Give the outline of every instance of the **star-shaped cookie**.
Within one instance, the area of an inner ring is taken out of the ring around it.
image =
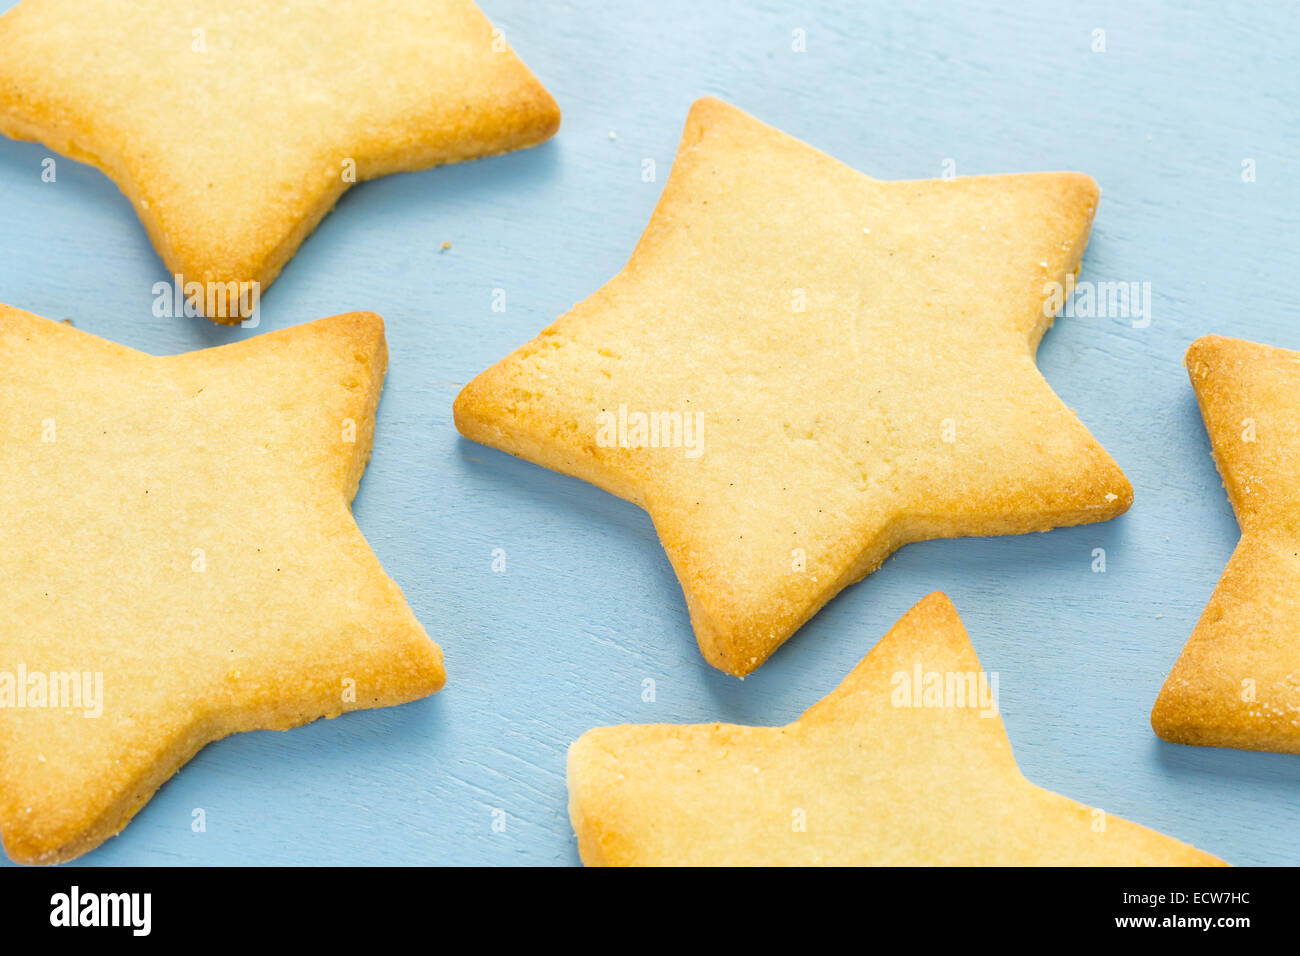
[[[931,594],[909,611],[831,694],[784,728],[728,725],[624,725],[590,730],[571,746],[568,759],[570,814],[582,860],[588,865],[1206,865],[1221,861],[1174,839],[1033,785],[1019,771],[997,710],[997,675],[983,672],[955,610],[944,594]]]
[[[560,114],[555,102],[470,0],[185,0],[26,0],[0,18],[0,133],[39,142],[105,172],[130,199],[169,271],[198,286],[209,318],[229,323],[247,317],[249,302],[209,294],[211,287],[255,283],[262,292],[350,184],[377,176],[491,155],[538,144],[557,131]]]
[[[206,743],[246,729],[285,729],[354,709],[393,705],[432,694],[445,682],[442,658],[352,520],[350,504],[370,453],[387,355],[381,318],[368,312],[341,315],[230,345],[165,358],[146,355],[16,309],[0,306],[0,584],[0,836],[13,860],[48,864],[83,854],[120,830],[164,781]]]
[[[1300,753],[1300,352],[1217,336],[1205,336],[1191,345],[1184,360],[1210,437],[1213,454],[1241,529],[1241,538],[1200,619],[1156,700],[1150,721],[1158,736],[1177,743]]]
[[[1045,382],[1034,362],[1036,346],[1054,316],[1049,302],[1079,268],[1099,192],[1090,177],[1067,173],[895,182],[875,181],[718,100],[704,99],[693,105],[669,182],[624,271],[529,343],[472,381],[455,402],[455,422],[465,436],[596,484],[648,509],[681,583],[699,644],[709,663],[737,676],[751,671],[840,590],[867,575],[901,544],[934,537],[1020,533],[1112,518],[1131,504],[1131,487],[1119,468]]]

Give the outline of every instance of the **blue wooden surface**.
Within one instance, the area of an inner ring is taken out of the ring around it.
[[[895,619],[924,594],[941,588],[955,600],[986,669],[999,671],[1002,715],[1023,771],[1036,783],[1170,833],[1241,865],[1300,860],[1300,764],[1295,757],[1170,746],[1151,733],[1147,714],[1238,537],[1180,359],[1190,340],[1211,330],[1300,349],[1293,281],[1300,263],[1300,139],[1294,17],[1281,5],[1244,11],[1218,4],[1003,4],[917,5],[881,2],[753,3],[483,1],[482,5],[562,105],[564,124],[555,141],[519,154],[362,184],[346,195],[263,298],[262,332],[354,308],[386,316],[391,358],[373,458],[354,507],[360,527],[446,655],[450,681],[431,701],[356,714],[289,732],[246,734],[209,746],[87,863],[572,864],[577,859],[566,815],[564,748],[590,726],[629,721],[780,723],[790,720],[836,685]],[[836,600],[745,682],[709,669],[697,652],[679,589],[647,517],[635,507],[571,480],[459,439],[449,408],[461,384],[601,285],[623,265],[661,190],[689,103],[705,93],[720,96],[878,178],[937,177],[949,158],[960,174],[1075,169],[1094,175],[1104,190],[1082,278],[1151,282],[1154,316],[1146,329],[1121,318],[1059,320],[1038,353],[1044,375],[1126,470],[1137,491],[1133,511],[1116,521],[1034,536],[913,544]],[[255,333],[151,315],[151,284],[167,277],[129,205],[100,173],[59,157],[56,183],[41,182],[42,146],[0,141],[0,299],[137,348],[167,354]],[[642,159],[658,163],[658,183],[642,182]],[[656,680],[657,702],[641,702],[643,679]],[[206,811],[206,833],[191,832],[193,809]],[[1090,570],[1097,547],[1106,549],[1107,573]],[[1242,182],[1242,160],[1255,160],[1258,181]],[[507,312],[490,309],[496,288],[507,290]],[[506,573],[493,573],[493,549],[505,549]],[[793,30],[806,30],[806,53],[792,51]],[[1094,29],[1104,29],[1106,52],[1093,52]]]

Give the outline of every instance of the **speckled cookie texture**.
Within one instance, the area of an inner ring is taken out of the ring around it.
[[[898,182],[876,181],[714,98],[692,107],[674,167],[649,225],[622,273],[527,344],[470,382],[454,403],[455,424],[467,437],[594,483],[648,509],[681,584],[701,650],[712,665],[739,676],[752,671],[839,591],[874,570],[900,545],[926,538],[1020,533],[1111,518],[1130,507],[1132,487],[1108,454],[1053,392],[1035,366],[1036,345],[1053,320],[1052,297],[1079,268],[1099,195],[1093,179],[1073,172]]]
[[[0,561],[0,834],[9,857],[25,863],[54,863],[83,854],[122,829],[162,783],[206,743],[239,731],[288,728],[351,710],[402,703],[436,692],[445,681],[442,656],[368,546],[351,515],[350,504],[369,456],[387,356],[382,320],[371,312],[340,315],[233,344],[170,357],[149,356],[14,308],[0,307],[0,525],[4,530]]]
[[[1300,352],[1219,336],[1205,336],[1190,345],[1185,361],[1210,438],[1213,454],[1241,529],[1241,538],[1200,619],[1156,700],[1151,719],[1157,735],[1176,743],[1300,753]]]
[[[560,115],[553,99],[470,0],[311,0],[291,3],[251,0],[27,0],[0,18],[0,133],[34,141],[102,169],[130,199],[169,271],[197,284],[257,283],[262,292],[351,183],[383,175],[496,154],[540,143],[557,131]],[[246,317],[239,309],[209,309],[209,318],[229,322]]]
[[[952,604],[935,593],[911,609],[830,695],[786,727],[747,727],[732,725],[627,725],[592,729],[571,746],[568,761],[570,813],[582,860],[586,865],[1215,865],[1217,859],[1179,841],[1035,786],[1020,773],[996,707],[995,676],[983,672]]]

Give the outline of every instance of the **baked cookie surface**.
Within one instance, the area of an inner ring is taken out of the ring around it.
[[[874,570],[903,543],[936,537],[1022,533],[1111,518],[1129,508],[1132,487],[1111,458],[1048,386],[1033,361],[1037,344],[1052,320],[1049,287],[1078,272],[1099,192],[1086,175],[1063,173],[895,182],[876,181],[720,101],[705,98],[693,105],[668,183],[650,222],[623,272],[532,341],[471,381],[454,403],[455,424],[467,437],[585,480],[647,508],[679,579],[701,650],[711,664],[737,676],[751,672],[840,590]]]
[[[560,114],[555,102],[470,0],[315,0],[287,3],[260,0],[27,0],[0,17],[0,133],[34,141],[103,170],[130,199],[169,271],[198,284],[257,283],[262,292],[352,182],[537,145],[557,131]],[[229,323],[247,317],[227,310],[208,317]]]
[[[1198,623],[1161,690],[1150,718],[1158,736],[1176,743],[1300,753],[1300,352],[1220,336],[1205,336],[1188,347],[1185,362],[1211,442],[1213,455],[1241,529],[1241,538]]]
[[[19,310],[0,305],[0,522],[5,542],[0,559],[0,833],[9,856],[24,863],[55,863],[86,852],[120,830],[163,782],[206,743],[242,730],[284,729],[351,710],[402,703],[436,692],[445,680],[442,656],[366,543],[349,508],[369,456],[387,357],[382,319],[368,312],[340,315],[229,345],[175,356],[152,357]]]
[[[983,672],[954,608],[945,596],[933,593],[908,611],[831,694],[786,727],[748,727],[732,725],[624,725],[590,730],[571,746],[568,759],[570,814],[582,860],[586,865],[1215,865],[1222,861],[1179,841],[1035,786],[1020,773],[996,707],[996,676]]]

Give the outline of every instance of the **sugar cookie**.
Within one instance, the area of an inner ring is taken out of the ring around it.
[[[1150,719],[1158,736],[1176,743],[1300,753],[1300,377],[1300,352],[1216,336],[1205,336],[1190,345],[1185,361],[1210,438],[1213,453],[1243,534],[1200,619],[1158,696]]]
[[[1035,786],[1019,772],[997,709],[997,676],[983,672],[954,608],[945,596],[933,593],[908,612],[830,695],[788,726],[684,725],[627,725],[592,729],[571,746],[568,761],[570,813],[582,860],[589,865],[1073,865],[1206,865],[1221,861],[1172,838]]]
[[[169,271],[196,290],[210,319],[233,323],[249,316],[257,297],[231,294],[263,291],[351,183],[367,179],[537,145],[557,131],[560,115],[556,103],[470,0],[339,0],[287,3],[258,0],[133,0],[26,0],[0,18],[0,133],[37,142],[103,170],[130,199]]]
[[[900,545],[927,538],[1020,533],[1111,518],[1129,508],[1132,487],[1111,458],[1046,383],[1033,361],[1039,339],[1052,321],[1052,296],[1079,267],[1099,193],[1091,178],[1068,172],[890,183],[873,180],[722,102],[705,98],[690,111],[676,163],[651,221],[623,272],[532,341],[471,381],[455,402],[455,424],[467,437],[585,480],[647,508],[678,576],[701,650],[711,664],[737,676],[751,672],[839,591],[873,571]]]
[[[52,863],[76,857],[121,830],[163,782],[206,743],[242,730],[289,728],[351,710],[402,703],[436,692],[445,680],[442,656],[364,540],[349,508],[370,453],[387,355],[381,318],[369,312],[340,315],[225,346],[163,358],[146,355],[26,312],[0,305],[0,521],[5,529],[0,568],[5,597],[0,625],[0,831],[7,854],[21,863]]]

